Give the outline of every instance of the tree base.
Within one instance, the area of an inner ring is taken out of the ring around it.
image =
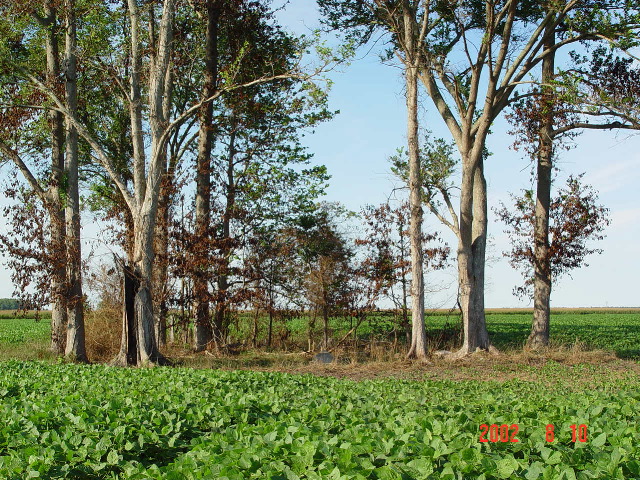
[[[526,350],[535,351],[543,350],[547,348],[549,344],[549,339],[541,336],[529,336],[526,343],[525,348]]]
[[[500,351],[493,345],[489,345],[488,348],[477,347],[473,349],[467,347],[463,347],[456,351],[445,357],[448,360],[452,361],[469,357],[477,353],[487,353],[493,355],[500,355]]]
[[[143,362],[138,363],[137,360],[135,363],[130,361],[129,360],[126,352],[121,352],[108,363],[109,366],[120,367],[144,367],[167,366],[172,366],[173,364],[170,360],[159,352],[157,352],[152,356],[150,360]]]
[[[63,357],[66,362],[80,364],[88,364],[90,363],[88,357],[85,355],[76,355],[72,353],[71,354],[67,354]]]

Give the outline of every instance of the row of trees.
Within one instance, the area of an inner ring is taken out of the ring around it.
[[[80,223],[80,185],[86,185],[87,202],[98,216],[115,221],[114,235],[124,250],[117,260],[125,275],[122,349],[115,364],[162,364],[157,332],[163,330],[166,313],[169,235],[172,230],[188,245],[181,273],[191,278],[197,301],[196,348],[201,349],[221,335],[234,257],[241,248],[240,232],[282,225],[313,207],[313,200],[322,193],[327,177],[324,167],[304,167],[310,157],[299,142],[303,131],[332,116],[326,107],[326,91],[319,76],[348,52],[331,52],[313,39],[294,37],[279,28],[265,1],[216,1],[103,2],[99,0],[85,2],[47,0],[42,2],[2,2],[2,122],[0,150],[21,172],[28,185],[10,181],[5,193],[16,201],[11,216],[15,235],[2,236],[18,286],[35,283],[35,302],[52,304],[52,349],[74,360],[85,360]],[[192,197],[196,215],[173,229],[176,198]],[[39,202],[47,212],[46,220],[35,214]],[[215,299],[216,309],[212,326],[208,306]],[[39,284],[33,280],[38,268],[43,273]],[[304,52],[316,51],[312,65]]]
[[[345,0],[318,0],[328,26],[345,32],[352,41],[365,44],[375,32],[382,32],[388,40],[387,59],[397,58],[404,70],[407,100],[407,175],[410,193],[412,262],[413,340],[410,355],[425,356],[422,263],[419,245],[422,211],[425,206],[453,231],[458,240],[457,253],[459,297],[464,327],[464,342],[457,355],[465,355],[478,349],[492,349],[484,318],[484,294],[487,236],[487,185],[484,173],[484,163],[488,156],[487,139],[496,118],[511,106],[521,106],[516,113],[520,127],[537,164],[533,259],[534,321],[529,343],[533,347],[547,344],[549,335],[549,304],[552,274],[549,229],[551,182],[554,154],[560,135],[586,128],[638,128],[636,74],[630,58],[618,58],[638,43],[638,4],[626,1],[570,0],[544,2],[515,0],[470,2],[430,0],[367,1]],[[460,157],[459,208],[454,207],[451,197],[451,162],[437,148],[420,152],[418,107],[419,83],[448,129]],[[555,60],[561,52],[569,52],[572,62],[562,71],[556,71]],[[425,172],[422,167],[426,155],[428,165]],[[578,54],[585,50],[592,55]]]
[[[325,23],[347,34],[345,46],[330,50],[315,37],[293,37],[276,23],[267,2],[258,0],[166,0],[114,2],[99,0],[0,1],[1,152],[22,175],[9,178],[4,193],[15,201],[5,209],[13,231],[0,236],[19,291],[32,284],[33,304],[52,304],[52,349],[74,360],[85,360],[80,222],[81,201],[109,226],[108,239],[121,247],[114,260],[124,279],[122,342],[115,364],[163,364],[159,347],[163,342],[170,310],[193,311],[195,351],[224,343],[233,306],[251,307],[269,313],[269,344],[274,311],[290,308],[309,309],[312,321],[322,317],[326,348],[329,318],[338,306],[359,319],[385,296],[401,310],[411,358],[427,355],[424,315],[424,269],[443,266],[448,249],[422,230],[424,206],[456,235],[459,299],[465,338],[459,355],[491,347],[484,317],[484,285],[487,232],[487,195],[484,164],[491,125],[510,105],[520,137],[538,164],[535,216],[530,213],[532,194],[519,208],[518,220],[507,209],[502,216],[515,229],[531,223],[536,239],[533,249],[514,248],[514,254],[534,268],[535,317],[531,345],[547,342],[553,255],[566,247],[550,248],[549,233],[551,172],[555,145],[562,136],[583,128],[637,128],[635,65],[602,44],[628,51],[637,39],[637,7],[624,1],[568,0],[546,3],[510,0],[477,2],[444,2],[440,0],[318,0]],[[300,136],[334,115],[327,107],[327,89],[322,75],[352,54],[355,46],[366,43],[377,30],[388,37],[387,60],[403,64],[407,99],[407,147],[392,159],[393,170],[409,187],[409,204],[364,209],[365,235],[358,235],[359,255],[336,223],[344,212],[318,201],[329,179],[325,167],[309,165],[311,155],[302,146]],[[429,139],[421,146],[418,107],[421,85],[450,131],[453,142]],[[587,59],[574,52],[570,68],[555,72],[555,53],[579,45],[598,45]],[[598,236],[605,212],[594,204],[578,231]],[[576,206],[570,225],[574,228],[585,208]],[[455,208],[454,188],[459,188],[459,209]]]

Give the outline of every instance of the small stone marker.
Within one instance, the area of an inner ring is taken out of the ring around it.
[[[327,364],[333,362],[334,358],[332,354],[328,352],[320,352],[313,357],[314,361],[318,363],[322,363]]]
[[[434,357],[439,358],[443,358],[451,354],[451,352],[446,350],[438,350],[440,351],[435,351],[433,354]]]

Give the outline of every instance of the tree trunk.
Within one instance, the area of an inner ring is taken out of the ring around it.
[[[124,299],[123,306],[122,329],[121,345],[119,353],[111,362],[112,365],[120,366],[135,365],[138,357],[136,333],[137,329],[134,305],[136,292],[138,289],[139,282],[135,275],[133,267],[129,264],[123,264],[123,295]]]
[[[553,87],[549,86],[553,80],[554,72],[554,54],[544,56],[542,68],[543,96],[541,100],[543,109],[539,134],[539,145],[537,159],[537,182],[535,216],[534,233],[534,308],[532,329],[527,341],[527,347],[536,349],[548,345],[549,340],[550,314],[550,297],[552,285],[549,249],[549,215],[551,192],[551,181],[553,154]],[[553,26],[547,28],[545,34],[548,39],[545,43],[545,49],[552,49],[555,42]]]
[[[65,330],[67,319],[66,284],[66,270],[63,259],[66,257],[66,250],[64,247],[64,242],[60,240],[60,237],[65,235],[64,224],[64,210],[60,210],[54,215],[50,215],[50,236],[52,255],[57,259],[54,264],[51,280],[51,303],[52,307],[51,324],[51,343],[50,347],[51,351],[58,355],[63,355],[65,351],[65,343],[66,339]]]
[[[408,293],[407,284],[407,280],[403,274],[401,279],[402,291],[402,299],[401,316],[402,328],[404,332],[406,344],[410,346],[412,335],[412,331],[411,322],[409,322],[408,313],[408,306],[407,299]]]
[[[67,302],[67,335],[65,357],[71,360],[84,362],[88,361],[85,345],[85,331],[83,311],[83,298],[81,273],[82,265],[80,227],[80,218],[78,164],[78,133],[71,121],[67,119],[65,171],[67,190],[65,214],[66,219],[68,296]],[[65,66],[65,87],[67,108],[73,115],[77,113],[77,74],[76,39],[75,0],[67,0],[65,5],[66,13]]]
[[[477,149],[463,157],[463,166],[460,202],[460,224],[458,254],[459,297],[464,330],[463,346],[455,355],[462,356],[475,352],[478,348],[488,351],[491,347],[487,330],[484,309],[484,287],[487,223],[487,207],[486,182],[484,177],[481,153]]]
[[[221,249],[221,260],[217,283],[218,289],[216,303],[216,308],[213,329],[214,340],[217,342],[223,341],[226,331],[225,319],[227,310],[229,281],[230,258],[232,253],[231,240],[231,222],[235,205],[235,179],[234,174],[235,150],[236,124],[233,118],[231,124],[232,131],[230,136],[229,149],[227,161],[226,203],[222,221],[223,221],[222,229],[223,245]]]
[[[273,321],[273,308],[271,305],[269,308],[268,328],[267,343],[267,349],[270,350],[272,345],[272,341]]]
[[[171,91],[167,83],[171,81],[170,69],[175,5],[174,0],[164,0],[163,13],[160,22],[157,46],[151,53],[152,57],[148,74],[148,124],[151,135],[149,159],[147,168],[147,153],[144,146],[143,111],[141,99],[143,74],[142,69],[143,44],[140,39],[140,20],[137,0],[128,0],[127,5],[131,32],[130,45],[130,106],[129,111],[132,129],[134,196],[128,202],[133,221],[134,242],[132,269],[137,282],[133,304],[135,335],[137,355],[134,364],[141,366],[168,363],[159,350],[156,342],[153,291],[154,234],[157,221],[159,197],[163,174],[166,170],[166,158],[167,104],[170,100]],[[120,354],[115,360],[130,362],[132,358],[128,354],[124,360]]]
[[[162,184],[158,210],[158,223],[157,221],[154,237],[154,256],[155,260],[153,264],[154,308],[156,315],[155,329],[156,341],[159,346],[166,346],[167,332],[167,317],[168,313],[167,304],[168,257],[169,235],[169,211],[172,197],[173,183],[173,176],[170,170],[164,176]]]
[[[401,319],[401,325],[404,332],[406,344],[410,346],[412,333],[411,328],[411,324],[408,317],[408,283],[404,271],[402,271],[400,280],[402,292]],[[405,229],[404,216],[399,216],[398,232],[399,236],[400,261],[404,263],[406,256]]]
[[[259,323],[259,310],[256,306],[253,321],[253,327],[252,344],[253,348],[256,348],[258,343]]]
[[[67,283],[65,261],[66,256],[65,239],[65,212],[61,201],[60,188],[63,183],[64,167],[64,123],[63,116],[60,112],[50,111],[48,115],[51,134],[51,165],[49,193],[50,236],[51,252],[54,262],[51,280],[51,302],[52,306],[51,329],[51,350],[58,355],[64,354],[65,348],[65,329],[67,321],[67,312],[66,291]],[[46,79],[49,86],[57,89],[60,75],[59,52],[56,31],[57,25],[56,12],[51,2],[45,2],[45,17],[44,22],[47,32],[45,40],[46,56]]]
[[[154,221],[157,215],[156,206],[152,200],[150,203],[134,221],[134,227],[136,235],[134,258],[134,273],[139,281],[134,300],[134,309],[136,321],[137,355],[137,365],[141,366],[166,363],[166,359],[160,354],[156,341],[152,291],[153,265],[154,258],[153,243]]]
[[[213,144],[212,103],[210,102],[201,107],[197,164],[196,191],[196,231],[199,239],[209,239],[211,216],[210,206],[211,184],[211,155]],[[194,329],[194,351],[202,351],[209,345],[213,337],[210,313],[210,305],[208,265],[199,265],[197,272],[194,276],[194,294],[196,302],[196,317]],[[215,0],[207,0],[206,6],[207,14],[205,73],[203,99],[209,98],[215,93],[217,86],[218,54],[217,42],[219,14],[219,9]],[[204,240],[204,251],[209,252],[209,243]]]
[[[424,316],[424,285],[422,239],[422,184],[418,138],[418,78],[417,59],[413,59],[414,27],[414,21],[409,12],[405,12],[405,37],[410,55],[407,55],[405,73],[407,96],[407,132],[409,159],[410,223],[409,231],[410,235],[411,266],[412,326],[412,333],[411,344],[407,356],[411,358],[425,358],[427,354],[426,331]]]

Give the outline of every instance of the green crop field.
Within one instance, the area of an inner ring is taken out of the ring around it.
[[[634,310],[610,309],[612,310],[581,310],[553,311],[551,318],[551,334],[552,344],[556,346],[571,346],[578,342],[584,344],[585,348],[612,351],[622,358],[640,358],[640,311]],[[492,343],[499,349],[521,349],[530,333],[532,316],[531,311],[514,311],[489,311],[486,316],[487,326]],[[391,336],[394,329],[399,328],[391,312],[380,312],[371,315],[358,329],[358,334],[363,338],[374,336]],[[459,320],[456,314],[446,314],[442,312],[430,313],[426,319],[428,336],[433,348],[441,348],[446,346],[438,343],[443,327],[452,332],[457,328]],[[308,323],[308,318],[297,318],[289,321],[289,329],[301,338],[305,335]],[[351,329],[351,324],[342,319],[332,319],[332,325],[335,336],[340,337]],[[321,329],[318,319],[316,329]]]
[[[394,378],[358,381],[308,375],[181,368],[128,369],[34,361],[0,362],[0,479],[264,479],[530,479],[640,478],[640,379],[636,362],[565,364],[543,359],[532,364],[486,363],[489,359],[463,364],[425,366],[413,374],[414,380]],[[640,314],[610,311],[588,312],[554,312],[551,331],[556,345],[582,343],[588,347],[603,349],[637,359],[640,355]],[[30,349],[48,345],[49,321],[9,318],[0,320],[0,358],[38,358]],[[491,312],[487,318],[493,340],[501,349],[520,348],[529,331],[529,312]],[[381,314],[362,324],[361,336],[386,336],[392,329],[390,316]],[[455,330],[456,316],[430,315],[429,334],[433,340],[444,327]],[[300,337],[304,338],[303,318],[291,321],[292,331],[298,322]],[[481,443],[481,425],[487,431]],[[344,328],[336,318],[333,325]]]
[[[640,383],[637,377],[593,382],[590,387],[546,386],[526,381],[494,382],[409,381],[394,379],[356,382],[323,377],[253,372],[230,372],[173,368],[123,369],[106,367],[10,362],[0,368],[0,478],[21,480],[26,478],[113,479],[467,479],[513,478],[538,479],[640,478]],[[517,425],[516,442],[480,442],[480,424]],[[571,440],[571,424],[587,426],[587,442]],[[554,425],[554,441],[546,441],[547,425]],[[549,376],[562,375],[555,366],[547,366]]]
[[[47,340],[50,334],[50,324],[49,320],[42,319],[37,321],[32,318],[0,318],[0,345],[17,345],[34,341]]]
[[[621,358],[640,358],[640,312],[636,310],[618,310],[586,311],[570,310],[553,312],[551,322],[551,337],[553,346],[571,346],[579,342],[587,349],[597,349],[611,351]],[[487,325],[493,344],[500,349],[518,349],[522,347],[530,331],[531,313],[519,311],[506,312],[500,311],[489,311],[487,315]],[[36,321],[32,318],[0,318],[0,358],[8,358],[1,353],[9,347],[14,351],[22,344],[37,342],[46,344],[50,329],[50,323],[47,318]],[[372,315],[359,327],[357,332],[359,337],[365,339],[375,336],[381,338],[389,338],[398,327],[390,313],[380,312]],[[431,346],[436,349],[448,346],[439,343],[443,327],[446,327],[449,333],[455,332],[458,322],[457,314],[430,314],[427,319],[427,329]],[[301,345],[306,344],[307,317],[289,319],[286,326],[292,333],[292,338]],[[330,320],[334,338],[340,338],[351,329],[351,324],[344,319],[335,319]],[[237,340],[250,338],[250,327],[233,330]],[[241,324],[252,325],[247,318],[243,318]],[[320,322],[316,321],[316,332],[320,333]],[[26,351],[20,358],[28,358]],[[86,329],[91,330],[92,326],[90,322]],[[276,330],[281,327],[276,324]],[[262,331],[264,337],[265,331],[264,327]]]

